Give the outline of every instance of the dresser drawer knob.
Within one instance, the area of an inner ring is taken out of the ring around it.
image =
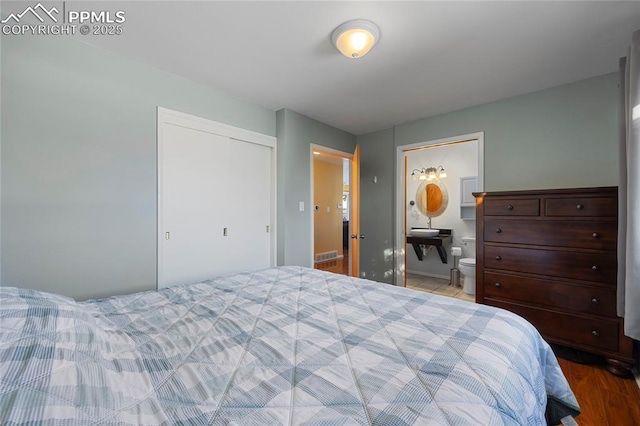
[[[577,204],[576,207],[577,210],[583,210],[584,208],[585,207],[581,204]]]
[[[493,285],[497,288],[500,288],[501,287],[501,283],[497,282]]]
[[[599,238],[600,236],[601,235],[596,232],[595,231],[592,235],[593,238]]]
[[[591,334],[595,337],[597,337],[601,334],[598,331],[594,330],[593,330]]]
[[[598,299],[596,298],[594,298],[590,301],[594,304],[598,304]]]
[[[590,268],[594,271],[598,271],[599,269],[600,268],[596,265],[594,265]]]
[[[496,255],[498,256],[495,256],[495,260],[500,261],[502,259],[500,255]]]
[[[514,206],[512,205],[508,205],[506,206],[507,210],[513,210],[514,208]]]
[[[498,228],[494,231],[499,234],[500,233],[502,233],[502,229],[500,228]]]

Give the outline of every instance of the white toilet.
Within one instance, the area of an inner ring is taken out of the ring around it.
[[[459,260],[458,267],[463,277],[463,283],[462,281],[463,291],[468,294],[474,295],[476,286],[475,273],[476,260],[475,257],[475,238],[471,237],[464,237],[461,239],[462,243],[463,256],[467,256]]]

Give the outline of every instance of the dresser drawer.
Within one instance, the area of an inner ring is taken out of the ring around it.
[[[495,199],[485,198],[483,202],[484,204],[484,215],[491,216],[538,216],[540,212],[539,202],[539,198],[525,199]]]
[[[548,246],[571,247],[607,250],[617,250],[617,227],[615,222],[572,221],[551,221],[486,219],[484,227],[484,241],[490,242],[527,244]]]
[[[616,254],[601,254],[522,248],[505,247],[501,246],[485,245],[484,250],[484,269],[496,269],[576,279],[609,284],[615,286],[617,273]]]
[[[581,317],[565,313],[558,312],[490,299],[486,300],[487,304],[505,309],[518,314],[532,323],[545,338],[555,338],[583,345],[614,351],[618,351],[618,322],[614,320],[600,320]]]
[[[551,309],[567,310],[616,318],[616,297],[614,288],[591,287],[547,280],[528,278],[489,272],[484,272],[484,296],[499,299],[508,299],[518,302],[522,302],[535,305],[547,306]]]
[[[617,215],[617,202],[615,197],[576,197],[574,198],[547,198],[545,204],[545,215],[551,217],[562,217],[566,216],[581,217],[610,217],[615,218]]]

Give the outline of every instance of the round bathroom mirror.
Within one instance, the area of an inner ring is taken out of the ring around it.
[[[441,215],[446,210],[448,203],[448,193],[446,187],[442,181],[423,181],[418,188],[416,194],[416,203],[419,211],[424,215],[428,217],[436,217]]]

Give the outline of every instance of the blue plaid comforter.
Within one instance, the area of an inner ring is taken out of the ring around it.
[[[578,405],[549,347],[527,321],[506,311],[444,297],[305,268],[283,267],[213,279],[202,283],[79,303],[62,296],[15,288],[0,288],[0,425],[36,424],[51,425],[99,424],[142,425],[291,425],[295,424],[360,425],[543,425],[548,398],[576,409]]]

